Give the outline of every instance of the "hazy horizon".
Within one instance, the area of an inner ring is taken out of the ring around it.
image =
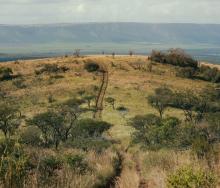
[[[111,21],[101,22],[97,22],[93,21],[95,22],[63,22],[45,23],[34,23],[18,24],[14,23],[10,24],[4,24],[0,23],[1,26],[24,26],[45,25],[75,25],[80,24],[78,25],[89,24],[114,24],[127,23],[144,24],[153,24],[157,25],[166,24],[175,25],[179,24],[184,25],[220,25],[220,23],[198,23],[194,22],[190,23],[185,22],[181,23],[182,22],[139,22],[121,21]]]

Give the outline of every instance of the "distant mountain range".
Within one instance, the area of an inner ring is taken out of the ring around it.
[[[37,25],[0,25],[0,61],[23,58],[48,57],[66,54],[72,54],[75,49],[81,49],[81,53],[88,54],[99,54],[103,51],[110,53],[115,52],[118,54],[127,54],[130,49],[140,54],[147,54],[153,49],[158,49],[162,50],[179,47],[184,49],[195,57],[202,60],[206,60],[218,63],[220,62],[220,24],[162,24],[140,23],[79,23],[77,24],[59,24]]]
[[[119,43],[138,42],[159,43],[194,44],[192,43],[201,44],[209,44],[220,45],[220,25],[216,24],[159,24],[137,23],[84,23],[82,24],[62,24],[40,25],[0,25],[0,44],[36,44],[57,42],[58,43],[68,43],[73,42],[80,43],[78,42],[89,43],[91,42],[96,43]]]

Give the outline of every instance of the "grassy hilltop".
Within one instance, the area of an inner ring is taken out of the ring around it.
[[[191,79],[177,76],[178,71],[178,67],[168,64],[164,64],[149,60],[147,56],[97,56],[76,57],[70,56],[44,59],[40,60],[29,60],[4,63],[0,64],[0,68],[5,67],[10,68],[13,72],[14,77],[5,81],[0,81],[0,90],[2,97],[1,101],[9,101],[10,104],[18,107],[22,117],[21,124],[12,137],[15,141],[20,143],[20,135],[24,135],[29,126],[28,121],[38,115],[74,99],[84,100],[79,106],[85,110],[78,119],[92,118],[94,113],[95,99],[99,87],[101,83],[101,73],[95,72],[89,72],[85,69],[85,65],[89,63],[105,64],[108,70],[109,80],[107,90],[105,94],[104,107],[102,113],[102,121],[109,123],[112,126],[102,134],[106,140],[110,140],[111,145],[102,152],[97,152],[93,150],[84,150],[77,147],[71,147],[62,141],[60,143],[57,151],[53,146],[49,147],[33,146],[23,142],[20,147],[24,147],[24,151],[28,156],[36,155],[35,159],[30,157],[34,164],[42,160],[46,160],[46,156],[52,156],[59,158],[59,160],[64,161],[65,156],[79,156],[71,161],[75,170],[71,170],[66,163],[60,167],[55,167],[49,172],[48,179],[42,180],[37,178],[41,175],[35,171],[31,174],[28,174],[29,179],[21,183],[27,187],[32,184],[35,188],[39,184],[44,187],[49,187],[50,182],[55,182],[52,187],[116,187],[121,188],[150,187],[167,187],[168,176],[181,168],[187,166],[198,170],[200,174],[200,178],[206,177],[204,181],[217,181],[216,177],[220,175],[219,167],[220,163],[216,162],[210,173],[214,173],[216,175],[204,175],[202,170],[209,171],[209,164],[206,163],[206,159],[199,159],[193,155],[190,148],[182,150],[173,148],[147,149],[141,150],[139,144],[131,144],[135,128],[128,125],[131,119],[138,115],[152,114],[159,116],[158,112],[148,101],[148,97],[154,94],[157,88],[165,87],[177,92],[182,92],[190,90],[197,94],[201,94],[205,89],[217,85],[210,82],[195,78]],[[184,110],[170,106],[164,112],[163,118],[176,117],[182,122],[185,122]],[[114,107],[106,99],[108,98],[114,99]],[[1,140],[4,140],[4,134],[1,132]],[[210,187],[215,187],[216,183],[210,184]],[[88,167],[93,170],[84,170]],[[88,100],[92,103],[88,106]],[[75,160],[81,161],[75,164]],[[54,161],[49,164],[56,164]],[[87,95],[91,96],[90,100]],[[83,171],[76,171],[80,169]],[[7,173],[5,177],[9,176]]]

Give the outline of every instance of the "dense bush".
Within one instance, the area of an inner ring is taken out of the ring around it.
[[[97,63],[93,62],[89,62],[85,64],[85,68],[88,72],[92,72],[99,71],[100,67]]]
[[[199,72],[197,77],[201,79],[206,81],[210,81],[215,83],[219,83],[220,81],[220,70],[216,68],[212,68],[208,66],[204,65],[203,65],[199,68]]]
[[[75,108],[67,106],[64,105],[53,111],[52,110],[50,111],[35,115],[32,119],[26,121],[30,125],[36,126],[40,130],[41,130],[44,145],[49,147],[52,143],[58,150],[58,147],[61,142],[65,142],[69,137],[73,128],[76,126],[75,123],[80,114],[76,106]]]
[[[205,171],[205,170],[198,169],[200,170],[194,170],[193,168],[189,167],[186,167],[179,169],[175,172],[174,173],[169,175],[167,181],[167,187],[170,188],[215,188],[216,186],[216,179],[213,173]]]
[[[183,68],[179,68],[177,71],[177,72],[176,76],[180,77],[185,78],[193,79],[195,75],[196,71],[194,68],[190,67],[187,67]]]
[[[39,128],[33,126],[29,126],[28,128],[21,133],[21,143],[33,146],[40,146],[42,143],[41,136],[41,132]]]
[[[88,163],[84,157],[83,155],[67,155],[66,157],[66,161],[68,165],[69,165],[71,169],[75,171],[75,172],[80,174],[84,174],[92,169],[90,168]]]
[[[60,66],[60,67],[56,64],[44,64],[42,68],[40,69],[35,71],[36,74],[39,75],[37,74],[48,73],[61,73],[65,72],[69,70],[70,69],[64,66]]]
[[[169,51],[165,52],[156,51],[152,51],[151,56],[150,54],[150,59],[153,61],[160,62],[158,63],[170,64],[175,66],[186,67],[190,67],[197,68],[198,66],[198,62],[191,57],[190,55],[186,54],[183,50],[179,49],[170,49]]]
[[[11,79],[12,77],[13,72],[11,68],[5,67],[0,67],[0,81],[7,80]]]
[[[165,64],[169,64],[180,67],[182,67],[177,70],[177,72],[176,76],[193,79],[191,78],[197,78],[202,80],[209,81],[216,83],[220,83],[220,70],[216,68],[210,68],[212,67],[205,65],[201,65],[203,66],[199,67],[198,61],[194,60],[190,55],[186,54],[183,50],[179,49],[172,49],[166,52],[154,51],[153,50],[149,58],[153,61]]]
[[[55,145],[56,149],[61,141],[63,136],[62,134],[64,131],[64,117],[56,112],[48,111],[49,112],[42,113],[35,116],[30,120],[27,121],[28,124],[31,125],[38,127],[41,131],[42,133],[43,139],[45,146],[49,146],[51,144]]]
[[[177,118],[171,117],[164,119],[159,118],[159,117],[152,114],[147,114],[149,115],[140,116],[136,116],[129,121],[129,125],[135,128],[135,131],[132,136],[133,136],[133,143],[141,143],[141,144],[144,148],[153,149],[158,149],[164,147],[171,147],[175,146],[176,139],[178,134],[180,123],[180,122]]]
[[[39,166],[39,170],[41,175],[41,178],[46,181],[49,177],[54,176],[56,175],[55,171],[61,169],[63,165],[63,161],[57,157],[56,157],[52,155],[48,155],[50,156],[46,156],[40,160]]]
[[[106,122],[102,121],[98,121],[91,119],[81,119],[83,120],[79,120],[72,130],[71,129],[70,137],[67,143],[67,145],[75,148],[79,148],[88,151],[86,150],[91,150],[102,151],[102,150],[107,148],[111,145],[110,141],[109,141],[102,136],[103,133],[109,129],[112,125]]]
[[[170,106],[170,102],[172,101],[173,95],[173,91],[166,87],[160,87],[155,89],[155,93],[152,95],[148,96],[148,101],[150,105],[156,109],[159,113],[161,118],[162,118],[165,110]]]
[[[83,120],[79,120],[74,128],[73,130],[72,128],[71,136],[74,138],[78,138],[76,137],[83,138],[94,138],[101,137],[101,136],[105,130],[106,132],[112,125],[106,122],[102,121],[98,121],[91,119],[81,119]]]

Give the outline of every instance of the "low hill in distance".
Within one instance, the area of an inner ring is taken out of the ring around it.
[[[133,50],[139,54],[144,54],[148,53],[153,49],[166,49],[174,47],[179,47],[184,49],[194,56],[198,57],[203,60],[211,60],[215,62],[218,62],[220,58],[219,52],[220,44],[220,25],[216,24],[167,24],[133,23],[82,23],[78,24],[61,24],[39,25],[0,25],[0,53],[11,53],[22,54],[26,53],[34,55],[37,53],[50,53],[52,52],[57,54],[72,53],[77,48],[82,49],[83,53],[90,54],[100,54],[103,50],[107,53],[111,53],[114,51],[119,54],[127,54],[129,50]]]

